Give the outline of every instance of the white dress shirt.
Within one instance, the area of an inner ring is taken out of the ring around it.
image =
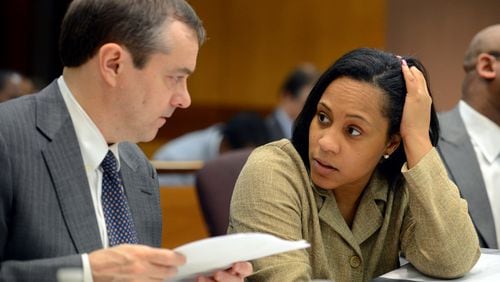
[[[70,115],[76,133],[84,164],[97,220],[101,239],[104,248],[109,247],[108,242],[107,231],[103,211],[101,199],[102,183],[102,178],[103,174],[100,165],[109,150],[111,150],[115,156],[117,161],[118,169],[120,168],[118,149],[118,144],[108,145],[100,131],[75,98],[65,82],[63,76],[60,76],[57,81],[60,90]],[[92,281],[90,266],[87,253],[82,255],[83,267],[83,275],[84,281]]]
[[[497,242],[500,246],[500,126],[495,123],[475,110],[463,101],[459,101],[459,111],[461,115],[475,151],[482,174],[492,211],[497,239]]]

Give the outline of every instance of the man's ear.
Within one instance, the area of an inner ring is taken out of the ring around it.
[[[387,145],[385,154],[393,155],[391,154],[394,153],[400,145],[402,140],[400,135],[399,134],[395,134],[391,136],[389,141]]]
[[[483,79],[491,80],[495,78],[497,74],[494,66],[497,62],[495,57],[489,54],[485,53],[478,54],[476,66],[476,71],[480,77],[485,78]]]
[[[123,66],[123,62],[125,55],[125,51],[120,45],[113,43],[108,43],[101,46],[98,51],[98,61],[99,65],[100,73],[106,83],[113,87],[117,85],[117,77],[122,70]]]

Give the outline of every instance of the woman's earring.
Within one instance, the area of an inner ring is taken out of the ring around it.
[[[385,154],[384,156],[383,154],[384,159],[387,159],[391,156],[389,154]]]

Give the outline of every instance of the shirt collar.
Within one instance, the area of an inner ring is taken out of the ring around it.
[[[490,163],[494,162],[497,157],[499,157],[500,151],[500,146],[498,146],[498,140],[500,140],[500,127],[492,121],[474,109],[464,101],[459,101],[459,111],[465,126],[472,140],[478,147],[481,152],[488,161]]]
[[[60,76],[57,81],[59,87],[66,105],[68,109],[77,137],[86,170],[94,170],[98,169],[101,163],[110,149],[117,159],[118,170],[120,167],[118,148],[118,144],[108,145],[104,137],[100,131],[78,102],[65,82],[63,76]]]

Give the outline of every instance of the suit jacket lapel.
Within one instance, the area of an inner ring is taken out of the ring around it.
[[[98,229],[97,221],[90,192],[89,185],[75,131],[64,101],[55,81],[44,92],[40,93],[36,103],[37,129],[46,137],[48,142],[42,152],[54,185],[61,211],[67,227],[78,253],[90,252],[96,249],[103,248]]]
[[[439,146],[443,160],[448,168],[448,172],[459,188],[463,198],[467,200],[471,217],[478,231],[486,242],[489,248],[497,248],[497,243],[492,213],[481,171],[477,159],[476,155],[458,110],[458,106],[451,111],[440,115],[440,118],[446,126],[442,128],[442,134]]]
[[[161,214],[157,212],[161,209],[158,200],[151,200],[159,191],[154,191],[154,187],[158,187],[158,184],[154,185],[156,180],[152,177],[147,177],[146,175],[137,172],[138,164],[143,163],[145,160],[139,159],[137,155],[130,154],[123,150],[120,150],[121,166],[120,172],[123,180],[124,187],[127,197],[128,203],[132,213],[136,230],[138,235],[139,243],[154,246],[159,246],[161,240],[161,236],[155,236],[158,234],[153,234],[154,227],[148,225],[149,222],[154,222],[154,219],[161,218]],[[121,144],[120,148],[124,147],[125,144]]]

